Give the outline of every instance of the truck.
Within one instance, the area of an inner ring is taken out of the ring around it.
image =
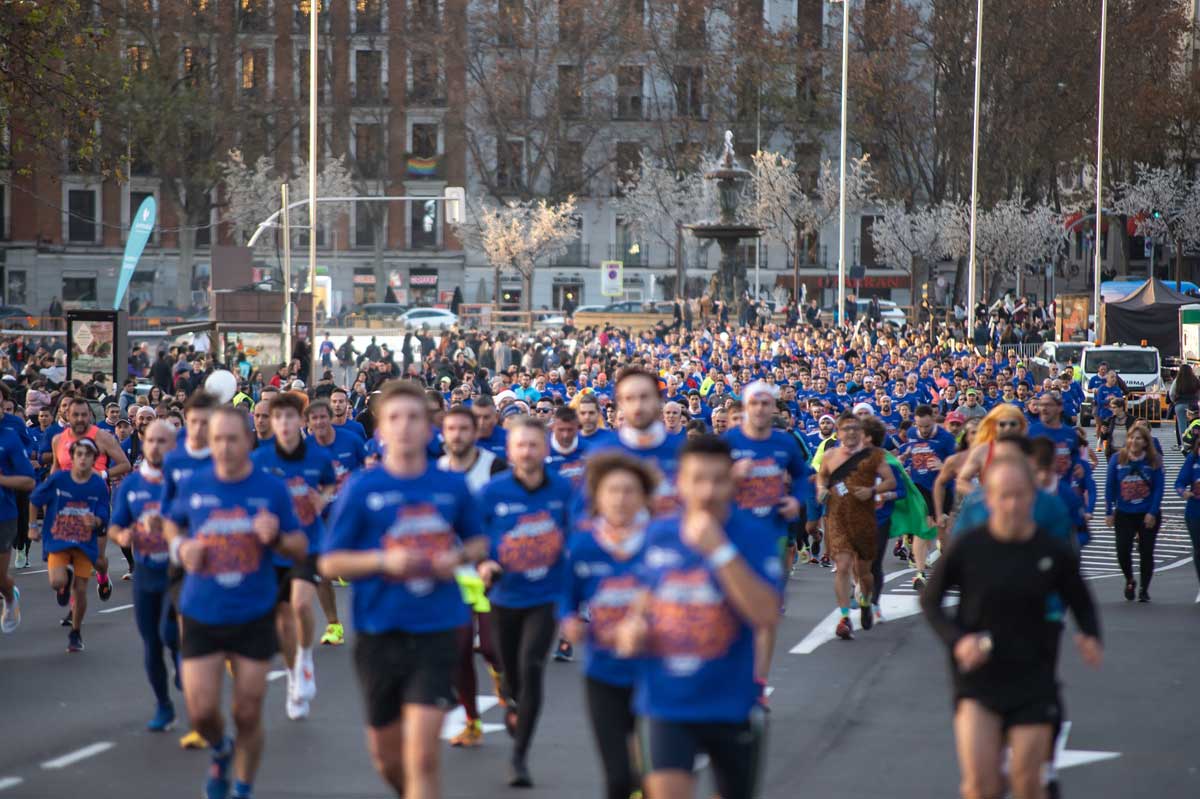
[[[1179,312],[1180,358],[1182,362],[1194,365],[1200,364],[1200,304],[1181,305]]]
[[[1162,360],[1159,350],[1155,347],[1118,344],[1092,345],[1083,351],[1082,362],[1084,400],[1081,410],[1081,424],[1088,426],[1095,414],[1093,399],[1094,392],[1089,389],[1090,380],[1097,375],[1100,364],[1106,363],[1110,369],[1116,372],[1125,386],[1127,408],[1133,416],[1156,422],[1161,420],[1167,403],[1167,390],[1162,375]]]

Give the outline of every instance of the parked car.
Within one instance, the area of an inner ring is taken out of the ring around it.
[[[448,309],[419,307],[409,309],[399,316],[397,320],[406,328],[423,328],[443,330],[459,324],[459,317]]]
[[[535,313],[534,322],[535,327],[548,329],[559,328],[565,325],[565,317],[559,312]]]
[[[364,303],[351,310],[349,316],[353,318],[384,319],[398,320],[411,306],[398,303],[378,302],[380,303]]]
[[[894,301],[880,299],[879,303],[883,322],[899,327],[903,327],[908,324],[907,314]],[[856,302],[858,319],[862,320],[867,318],[869,311],[870,303],[869,299],[858,298]],[[836,317],[836,312],[829,308],[826,312]]]

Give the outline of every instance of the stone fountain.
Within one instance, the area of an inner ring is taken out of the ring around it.
[[[733,132],[726,131],[723,153],[716,167],[706,172],[703,178],[716,182],[720,212],[719,221],[697,223],[686,226],[696,238],[715,240],[721,252],[717,283],[718,296],[713,299],[722,299],[732,312],[746,288],[745,272],[737,263],[737,246],[741,239],[762,237],[763,228],[738,221],[738,207],[743,187],[753,173],[739,165],[734,157]]]

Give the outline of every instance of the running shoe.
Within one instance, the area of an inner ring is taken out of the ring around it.
[[[181,749],[196,750],[200,750],[210,748],[208,743],[196,730],[192,730],[180,738],[179,745]]]
[[[302,720],[308,718],[310,711],[310,706],[309,701],[299,697],[292,696],[290,691],[285,704],[285,711],[289,720]]]
[[[28,560],[28,556],[24,549],[17,549],[14,561],[14,569],[22,569],[27,568],[29,564]]]
[[[468,720],[462,731],[451,739],[449,743],[452,747],[473,748],[482,745],[483,732],[481,719],[474,720]]]
[[[344,627],[339,623],[332,623],[327,625],[326,631],[319,642],[323,645],[339,646],[344,644]]]
[[[101,574],[97,573],[97,593],[100,600],[106,602],[108,601],[112,594],[112,584],[107,574]]]
[[[204,788],[204,799],[228,799],[230,791],[229,769],[233,755],[233,745],[231,740],[226,738],[222,746],[222,753],[213,753],[208,776]]]
[[[925,574],[922,572],[918,572],[914,577],[912,581],[912,586],[915,591],[921,591],[925,588],[927,581]]]
[[[148,732],[163,732],[168,731],[173,728],[176,720],[176,714],[173,706],[169,703],[164,705],[159,705],[153,718],[147,723],[146,728]]]
[[[569,662],[573,661],[574,653],[573,647],[570,642],[564,639],[560,639],[556,650],[553,657],[554,661],[559,662]]]
[[[533,782],[524,758],[514,757],[510,764],[509,787],[532,788]]]
[[[82,639],[81,632],[77,630],[71,630],[68,637],[67,653],[76,653],[84,651],[84,645]]]
[[[9,602],[0,597],[0,632],[7,634],[14,632],[19,625],[21,620],[20,601],[20,590],[14,585],[12,590],[13,594],[13,600]]]
[[[1147,590],[1144,586],[1138,593],[1137,601],[1140,603],[1149,603],[1151,600]]]
[[[830,568],[833,564],[828,554],[821,556],[820,562],[820,566],[826,568]]]
[[[838,623],[835,629],[835,633],[837,637],[843,640],[851,640],[853,637],[853,629],[852,624],[848,616],[843,616]]]
[[[1137,585],[1135,580],[1130,580],[1126,582],[1124,590],[1124,598],[1128,601],[1133,601],[1135,598]]]
[[[124,581],[132,581],[132,570],[122,575],[121,580]]]
[[[860,625],[863,630],[870,630],[873,626],[874,622],[871,604],[867,603],[868,604],[860,604]]]
[[[73,623],[73,611],[69,611],[63,618],[60,623],[60,626],[65,627],[71,627]]]
[[[907,558],[903,543],[901,538],[897,538],[893,550],[893,555],[895,558],[903,560]]]
[[[797,562],[801,564],[806,564],[812,562],[812,556],[808,546],[804,546],[798,551],[797,558]]]
[[[880,605],[876,604],[877,605],[873,605],[873,612],[874,620],[875,624],[882,624],[885,620],[882,613]]]
[[[66,607],[70,601],[70,586],[71,584],[70,573],[68,573],[68,580],[62,589],[56,590],[56,598],[57,604],[61,607]]]
[[[1046,793],[1047,799],[1060,799],[1061,794],[1058,780],[1055,778],[1051,778],[1046,785]]]

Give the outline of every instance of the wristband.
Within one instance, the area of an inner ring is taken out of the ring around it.
[[[727,541],[707,556],[707,562],[713,570],[718,570],[734,560],[739,554],[736,548],[732,543]]]
[[[177,536],[170,541],[169,548],[169,559],[172,565],[180,566],[179,554],[179,550],[183,542],[181,537]]]

